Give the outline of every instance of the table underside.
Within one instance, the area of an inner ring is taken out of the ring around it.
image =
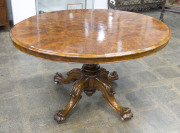
[[[70,99],[68,103],[63,110],[58,110],[54,116],[54,119],[59,123],[60,123],[66,119],[66,117],[71,110],[75,107],[82,96],[81,95],[84,91],[87,96],[91,96],[97,91],[95,90],[101,91],[103,96],[106,101],[110,106],[110,107],[118,113],[119,113],[123,121],[124,120],[129,119],[133,117],[133,115],[131,111],[128,107],[123,107],[118,104],[114,97],[115,93],[110,84],[113,81],[118,79],[118,75],[114,70],[113,72],[109,74],[109,72],[105,69],[101,67],[97,64],[84,64],[81,69],[75,68],[68,72],[67,74],[67,78],[64,78],[61,73],[57,73],[54,77],[54,81],[56,84],[63,83],[67,84],[74,81],[74,84],[70,93]]]

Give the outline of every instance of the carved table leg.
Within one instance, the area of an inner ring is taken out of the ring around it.
[[[54,119],[59,123],[65,120],[66,118],[66,117],[71,109],[75,107],[78,102],[81,98],[81,94],[83,89],[88,85],[87,82],[88,79],[87,78],[83,78],[79,80],[74,84],[74,85],[70,94],[71,97],[69,101],[64,110],[56,111],[58,112],[54,115]]]
[[[70,94],[71,97],[70,100],[66,106],[64,110],[56,111],[58,112],[54,115],[54,119],[59,123],[65,120],[70,110],[76,106],[81,97],[81,93],[84,91],[86,95],[91,96],[97,91],[95,90],[100,90],[103,94],[104,97],[107,102],[114,110],[120,114],[123,120],[125,119],[129,119],[134,116],[133,115],[130,109],[126,107],[121,107],[116,101],[114,97],[115,92],[113,90],[110,85],[110,81],[111,82],[118,79],[118,75],[115,71],[109,74],[109,71],[105,70],[107,69],[102,68],[97,64],[86,64],[80,69],[74,69],[72,70],[67,73],[68,77],[66,78],[65,78],[59,73],[56,74],[54,78],[54,81],[57,83],[61,82],[64,83],[70,83],[73,79],[77,79],[77,80],[73,86],[73,88]]]
[[[73,79],[80,79],[82,76],[81,69],[75,68],[73,69],[67,73],[68,77],[66,78],[63,77],[61,73],[56,73],[56,75],[54,77],[54,82],[57,84],[61,82],[66,84],[70,83]]]
[[[118,113],[121,115],[122,119],[122,120],[129,119],[133,117],[133,114],[132,114],[130,109],[127,107],[121,107],[117,102],[114,97],[115,92],[112,89],[108,82],[98,78],[96,78],[96,82],[95,84],[103,94],[103,96],[107,102],[110,106],[111,107]]]

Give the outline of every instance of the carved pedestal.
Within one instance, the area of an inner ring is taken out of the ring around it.
[[[97,64],[86,64],[80,69],[76,69],[78,68],[73,69],[67,73],[68,77],[66,78],[63,77],[60,73],[56,73],[54,80],[56,84],[63,83],[67,84],[71,82],[71,81],[75,81],[72,90],[70,94],[70,99],[64,110],[56,111],[58,112],[54,115],[54,119],[59,123],[65,120],[70,110],[75,107],[78,102],[81,98],[81,93],[84,92],[88,96],[92,96],[96,91],[97,90],[102,92],[103,96],[108,104],[118,113],[119,113],[122,119],[129,119],[134,116],[133,115],[128,107],[121,107],[116,101],[114,97],[114,95],[115,93],[110,85],[110,81],[111,82],[118,79],[118,76],[116,72],[115,71],[109,74],[109,73],[106,69],[102,68]]]

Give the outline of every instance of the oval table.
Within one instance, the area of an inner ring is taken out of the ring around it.
[[[98,64],[102,63],[115,62],[126,60],[134,59],[153,54],[157,52],[166,46],[170,38],[171,34],[170,30],[166,24],[152,17],[146,16],[141,14],[122,11],[110,10],[67,10],[63,11],[58,11],[37,15],[29,18],[15,25],[10,32],[10,36],[15,47],[25,53],[46,59],[54,61],[72,62],[84,64],[81,69],[75,68],[67,73],[67,78],[64,78],[60,73],[56,73],[54,79],[55,83],[68,83],[75,81],[70,95],[70,100],[64,110],[57,111],[53,118],[58,122],[61,122],[65,120],[70,110],[75,107],[78,102],[81,98],[81,93],[84,92],[89,96],[93,95],[97,90],[102,92],[103,96],[109,105],[120,115],[123,120],[131,118],[133,115],[129,108],[120,106],[116,101],[114,97],[115,92],[113,90],[110,84],[113,80],[118,80],[118,75],[115,71],[109,74],[109,72]]]

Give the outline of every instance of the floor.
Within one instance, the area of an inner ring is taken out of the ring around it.
[[[98,92],[91,97],[87,97],[84,93],[80,102],[67,118],[66,123],[58,124],[53,120],[53,116],[57,109],[62,109],[68,101],[72,84],[68,85],[55,85],[53,81],[53,76],[57,71],[66,74],[67,71],[75,67],[81,67],[81,64],[73,64],[53,62],[33,57],[22,53],[15,49],[10,40],[8,30],[4,27],[0,27],[0,133],[53,133],[57,132],[64,133],[180,133],[180,31],[180,15],[178,14],[167,12],[165,15],[165,23],[167,23],[172,31],[172,37],[168,46],[158,53],[151,56],[135,60],[117,63],[103,64],[102,66],[111,71],[116,70],[119,74],[119,80],[111,84],[115,89],[116,93],[115,97],[122,106],[127,106],[131,108],[134,114],[133,119],[126,121],[122,121],[119,115],[115,112],[107,105],[100,92]],[[152,11],[150,12],[144,12],[144,14],[159,18],[160,11]]]

